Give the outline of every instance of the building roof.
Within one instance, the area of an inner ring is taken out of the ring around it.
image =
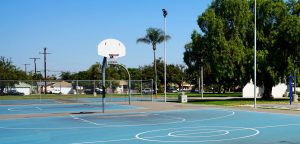
[[[39,82],[37,82],[37,85],[40,86],[44,86],[45,84],[45,82],[43,81]],[[47,86],[52,85],[53,85],[53,82],[46,82],[46,84]]]
[[[23,82],[19,82],[19,83],[14,85],[15,88],[30,88],[32,86],[28,84]]]
[[[72,87],[72,84],[65,81],[61,81],[63,82],[55,82],[53,86],[56,87]]]
[[[128,81],[122,80],[119,82],[119,85],[128,85]]]

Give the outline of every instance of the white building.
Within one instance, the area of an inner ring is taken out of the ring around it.
[[[14,89],[19,92],[22,93],[24,93],[24,95],[30,95],[31,93],[31,85],[28,84],[23,82],[19,82],[19,83],[14,85]]]
[[[56,82],[50,87],[49,91],[50,91],[55,94],[69,94],[73,93],[73,89],[72,84],[64,81],[60,82]]]
[[[282,98],[287,91],[287,85],[283,83],[280,83],[276,85],[277,86],[272,87],[272,91],[271,94],[273,98]],[[250,83],[247,83],[243,89],[243,97],[246,98],[253,98],[254,92],[254,85],[252,81],[248,82]],[[256,87],[256,94],[257,98],[261,98],[263,94],[264,90],[262,87]]]

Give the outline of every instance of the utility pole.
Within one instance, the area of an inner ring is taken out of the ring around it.
[[[34,58],[29,58],[34,60],[34,68],[35,66],[34,71],[34,79],[36,76],[36,71],[37,73],[36,66],[36,60],[41,58],[32,57]]]
[[[47,73],[46,60],[46,55],[48,54],[52,54],[50,53],[45,52],[47,51],[47,48],[44,48],[44,52],[42,53],[40,52],[39,54],[43,54],[44,56],[44,89],[45,91],[44,92],[46,95],[47,91],[47,84],[46,83],[47,75],[46,71]]]
[[[25,72],[27,75],[27,66],[31,64],[23,64],[25,67]]]

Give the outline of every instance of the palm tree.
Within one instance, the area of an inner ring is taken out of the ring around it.
[[[158,28],[149,28],[145,31],[147,32],[145,36],[146,37],[138,38],[136,42],[138,43],[143,42],[141,43],[151,44],[152,46],[153,51],[154,55],[154,63],[155,79],[155,94],[157,94],[157,76],[156,59],[156,45],[165,41],[165,40],[169,40],[171,37],[168,35],[165,36],[164,33],[164,31]]]

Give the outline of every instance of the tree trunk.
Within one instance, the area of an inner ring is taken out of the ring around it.
[[[157,51],[153,50],[154,54],[154,64],[155,78],[155,82],[154,83],[155,87],[154,85],[155,90],[156,91],[154,91],[156,95],[157,93],[157,74],[156,61],[156,52]]]
[[[220,83],[218,86],[218,94],[221,94],[221,89],[222,87]]]
[[[266,82],[265,84],[264,82],[264,92],[262,98],[263,99],[273,99],[272,94],[271,96],[272,86],[270,83]]]
[[[272,88],[275,83],[270,75],[271,74],[269,74],[265,72],[265,74],[263,76],[263,81],[264,91],[262,97],[262,99],[271,99],[273,98],[271,94]]]

